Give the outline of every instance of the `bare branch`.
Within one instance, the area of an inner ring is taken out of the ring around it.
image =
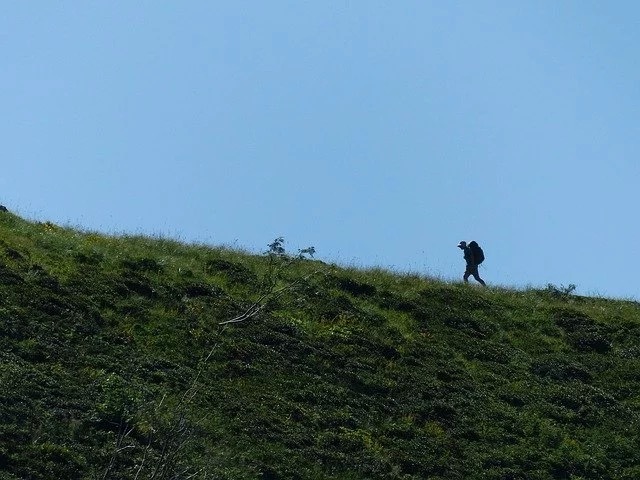
[[[286,292],[292,290],[305,281],[321,272],[319,269],[310,274],[289,284],[283,286],[275,290],[275,282],[273,282],[268,291],[264,293],[241,314],[231,319],[219,323],[219,325],[223,325],[242,322],[259,314],[267,305],[269,300],[272,300],[278,298]]]

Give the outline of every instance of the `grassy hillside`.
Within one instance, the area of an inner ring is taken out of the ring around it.
[[[251,256],[240,252],[139,237],[114,238],[23,220],[7,212],[0,217],[0,479],[598,479],[640,479],[640,305],[632,302],[576,297],[552,291],[484,289],[374,270],[345,269],[309,260],[294,261],[277,255]],[[247,311],[257,313],[241,323],[219,324]]]

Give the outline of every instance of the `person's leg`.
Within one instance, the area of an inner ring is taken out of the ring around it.
[[[486,286],[486,283],[480,278],[477,265],[473,265],[475,266],[468,266],[465,274],[468,279],[469,275],[473,276],[475,280],[479,282],[481,285]]]
[[[481,285],[486,286],[486,283],[482,280],[477,272],[472,276],[481,284]]]
[[[478,267],[476,264],[474,267],[470,269],[471,273],[477,282],[478,281],[481,285],[486,286],[486,283],[481,279],[479,275]]]
[[[470,269],[468,265],[465,270],[465,272],[463,276],[463,279],[465,283],[468,283],[469,276],[473,273]]]

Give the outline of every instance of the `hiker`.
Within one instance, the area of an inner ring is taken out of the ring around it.
[[[479,277],[478,266],[484,259],[484,255],[476,242],[471,242],[468,246],[466,241],[461,241],[457,246],[464,251],[464,258],[466,262],[466,269],[463,278],[464,282],[468,282],[469,276],[473,276],[481,285],[486,286],[486,283]],[[474,249],[471,247],[477,247],[479,250],[478,254],[474,254]],[[476,256],[480,256],[483,258],[476,258]]]

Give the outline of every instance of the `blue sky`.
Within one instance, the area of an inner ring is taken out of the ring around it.
[[[319,259],[363,267],[376,266],[458,280],[465,268],[457,242],[476,238],[488,256],[480,273],[489,284],[518,287],[577,284],[579,293],[638,299],[639,230],[637,194],[640,177],[640,3],[631,1],[332,1],[206,1],[125,1],[3,2],[0,18],[0,98],[4,114],[0,122],[0,203],[25,217],[111,233],[163,235],[186,241],[235,246],[260,253],[273,238],[284,235],[290,251],[314,245]]]

